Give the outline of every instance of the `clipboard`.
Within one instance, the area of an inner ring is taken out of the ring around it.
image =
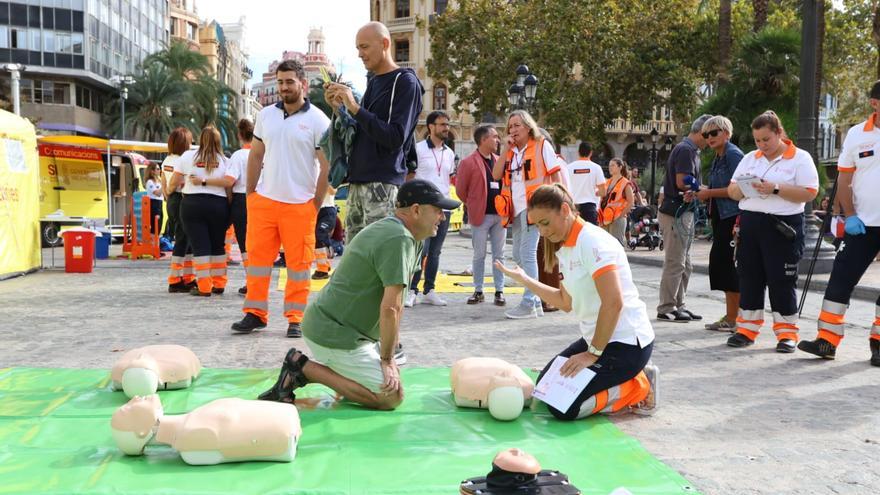
[[[762,182],[762,178],[749,174],[738,177],[735,177],[736,183],[739,187],[745,198],[755,198],[764,196],[754,187]]]

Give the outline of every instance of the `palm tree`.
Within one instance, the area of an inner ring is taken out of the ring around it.
[[[766,26],[769,6],[769,0],[752,0],[753,8],[753,32],[757,33]]]
[[[207,57],[198,52],[191,51],[185,43],[178,41],[173,41],[166,49],[150,55],[144,60],[144,65],[157,62],[163,65],[179,79],[194,79],[210,73],[210,66]]]
[[[203,75],[188,83],[191,100],[189,105],[181,113],[187,116],[190,122],[188,126],[196,135],[204,126],[213,125],[220,131],[226,149],[238,148],[237,129],[238,116],[235,107],[236,94],[234,90],[210,76]]]
[[[136,136],[140,139],[163,142],[174,128],[186,124],[186,120],[176,113],[175,109],[187,100],[187,87],[161,64],[153,62],[144,66],[142,72],[135,77],[135,81],[128,89],[128,98],[126,105],[125,125],[128,136]],[[122,124],[120,102],[115,99],[107,107],[105,115],[105,125],[115,137],[121,135]]]
[[[727,83],[730,60],[732,42],[731,31],[731,0],[721,0],[719,6],[719,84]]]
[[[872,28],[872,37],[874,42],[878,49],[877,72],[877,78],[880,78],[880,2],[875,7]]]

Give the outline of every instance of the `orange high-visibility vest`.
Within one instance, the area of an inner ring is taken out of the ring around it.
[[[523,154],[523,160],[521,166],[523,171],[527,203],[536,189],[541,185],[551,183],[543,158],[543,152],[544,138],[530,139]],[[504,172],[500,194],[495,199],[495,207],[504,227],[508,226],[513,221],[514,211],[511,186],[512,182],[512,174],[511,167],[513,160],[514,152],[510,148],[505,159]]]
[[[622,215],[626,213],[626,203],[625,188],[629,186],[630,181],[623,176],[617,182],[612,190],[608,190],[612,179],[610,178],[606,180],[606,200],[603,207],[599,209],[599,217],[600,225],[606,225],[611,223]]]

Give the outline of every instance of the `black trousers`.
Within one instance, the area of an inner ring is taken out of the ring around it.
[[[730,244],[734,241],[733,230],[736,223],[737,215],[722,220],[713,210],[712,223],[713,238],[709,256],[709,270],[710,290],[739,293],[739,279],[734,258],[734,247]]]
[[[845,234],[843,241],[843,246],[836,255],[832,271],[824,298],[833,302],[849,305],[851,294],[865,272],[880,252],[880,227],[866,227],[866,234],[856,235]],[[880,297],[876,304],[880,307]]]
[[[316,248],[330,247],[331,236],[336,226],[337,210],[335,206],[323,207],[319,210],[316,223]]]
[[[150,214],[148,219],[150,231],[153,234],[162,229],[164,213],[163,212],[163,205],[164,201],[159,199],[150,198]],[[155,219],[158,215],[158,229],[156,228]]]
[[[246,193],[233,193],[232,199],[229,208],[229,220],[226,228],[231,225],[234,229],[237,243],[242,254],[246,253],[247,208]]]
[[[582,203],[577,205],[578,210],[580,215],[584,220],[598,226],[598,215],[597,204],[590,202],[586,203]]]
[[[550,406],[547,407],[555,417],[562,420],[576,420],[580,411],[581,405],[591,397],[602,391],[621,384],[636,377],[645,367],[650,359],[653,348],[653,342],[644,347],[616,342],[611,342],[605,348],[602,354],[593,366],[588,368],[597,374],[579,395],[567,411],[561,411]],[[584,339],[580,338],[558,354],[558,356],[569,357],[576,354],[587,352],[589,346]],[[538,377],[538,382],[550,368],[555,356],[545,367]]]
[[[804,214],[784,216],[776,216],[764,213],[745,211],[741,213],[740,228],[740,239],[736,255],[740,292],[740,309],[749,311],[764,310],[765,287],[768,291],[772,311],[783,316],[795,315],[797,311],[796,285],[798,277],[798,265],[804,251]],[[787,240],[779,231],[775,225],[778,220],[784,222],[795,230],[797,236],[792,240]]]
[[[228,200],[224,197],[217,196],[212,194],[186,194],[182,202],[181,217],[188,240],[192,247],[192,252],[195,257],[208,256],[225,256],[225,235],[229,213]]]
[[[164,230],[164,236],[176,242],[176,230],[179,223],[179,213],[182,196],[181,192],[174,192],[167,197],[166,210],[168,218]]]

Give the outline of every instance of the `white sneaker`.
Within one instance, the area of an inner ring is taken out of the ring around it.
[[[410,290],[407,294],[404,299],[404,307],[412,307],[420,302],[420,298],[418,293],[414,290]]]
[[[650,386],[649,392],[645,399],[635,405],[631,406],[631,411],[635,414],[649,416],[654,414],[658,408],[659,400],[659,368],[655,365],[649,363],[643,370],[648,378]]]
[[[521,319],[536,318],[538,317],[537,312],[534,306],[524,306],[523,303],[504,313],[508,319]]]
[[[447,302],[440,297],[433,289],[425,294],[422,298],[421,303],[433,305],[438,306],[446,306]]]

